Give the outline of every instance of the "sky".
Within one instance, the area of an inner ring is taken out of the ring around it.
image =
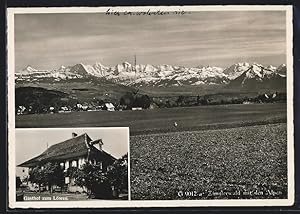
[[[20,164],[30,159],[39,155],[47,149],[47,145],[48,143],[48,148],[52,145],[56,144],[69,139],[72,137],[72,131],[80,135],[86,133],[90,136],[92,140],[102,139],[104,144],[102,148],[116,158],[120,158],[128,152],[129,140],[129,129],[125,128],[61,128],[59,129],[16,129],[15,147],[15,151],[16,165]]]
[[[187,15],[145,16],[113,16],[102,13],[36,14],[15,14],[15,54],[16,70],[18,71],[29,65],[38,69],[55,69],[63,65],[73,65],[78,63],[91,64],[98,62],[110,67],[125,61],[133,63],[135,53],[137,57],[137,64],[148,64],[159,65],[163,64],[180,65],[191,67],[201,65],[205,66],[209,65],[214,66],[227,67],[238,62],[255,62],[265,65],[271,64],[277,66],[286,62],[286,28],[285,11],[198,11]]]

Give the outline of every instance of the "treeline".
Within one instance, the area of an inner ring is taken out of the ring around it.
[[[51,107],[58,110],[62,106],[72,106],[76,105],[77,101],[76,99],[68,96],[68,94],[58,91],[52,90],[48,90],[43,88],[37,87],[22,87],[16,88],[15,95],[15,109],[16,113],[20,112],[28,114],[33,114],[46,113],[49,109]]]
[[[193,106],[210,105],[241,104],[258,103],[286,102],[286,93],[278,92],[267,93],[251,95],[249,94],[229,93],[192,96],[183,96],[185,95],[168,97],[151,97],[144,93],[139,93],[139,90],[130,91],[126,93],[118,99],[111,99],[107,98],[104,100],[96,98],[95,97],[88,102],[81,102],[77,98],[61,92],[39,88],[29,87],[27,88],[20,88],[16,89],[16,95],[15,110],[17,115],[26,114],[35,114],[64,112],[81,111],[95,111],[106,110],[110,111],[131,110],[137,109],[160,108],[185,107]]]
[[[67,94],[56,91],[49,90],[41,88],[27,87],[29,88],[17,88],[16,93],[15,112],[17,115],[26,114],[32,114],[55,113],[65,112],[84,111],[93,111],[108,110],[112,111],[121,110],[130,110],[133,108],[139,108],[146,109],[150,107],[152,100],[148,95],[143,94],[139,94],[137,90],[125,93],[120,99],[112,99],[108,98],[104,99],[94,98],[89,101],[82,102],[78,99],[76,97],[72,97]]]
[[[189,96],[167,97],[152,97],[152,104],[158,108],[184,107],[194,106],[209,105],[217,105],[234,104],[267,103],[282,102],[286,102],[286,93],[280,93],[274,92],[276,93],[270,93],[260,94],[256,96],[236,96],[229,94],[216,94],[199,96]]]

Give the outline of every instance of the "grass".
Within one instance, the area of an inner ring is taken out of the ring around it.
[[[156,109],[137,111],[107,112],[108,111],[92,112],[78,112],[55,114],[25,115],[16,116],[16,128],[57,127],[130,127],[131,135],[170,132],[226,128],[284,122],[286,122],[286,104],[280,103],[274,103],[272,104],[225,105],[211,106],[188,107],[161,109]],[[179,126],[175,128],[173,125],[176,120]]]
[[[193,131],[135,136],[131,137],[130,149],[131,157],[131,195],[132,199],[154,200],[173,199],[244,199],[287,198],[287,154],[286,123],[281,124],[273,124],[217,130]]]

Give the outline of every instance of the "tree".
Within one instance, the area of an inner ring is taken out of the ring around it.
[[[39,192],[40,192],[40,188],[43,183],[44,185],[44,174],[42,169],[38,166],[35,167],[31,170],[29,172],[29,179],[28,179],[30,182],[38,184],[39,188]]]
[[[201,104],[200,100],[200,96],[198,94],[197,99],[197,105],[200,105]]]
[[[171,107],[170,101],[168,100],[166,100],[166,107],[169,108]]]
[[[181,106],[184,100],[184,98],[181,94],[176,101],[177,105],[177,106]]]
[[[108,172],[108,174],[107,176],[110,184],[114,187],[117,192],[117,195],[124,190],[128,191],[128,154],[126,154],[119,159],[115,161]]]
[[[141,108],[146,109],[150,107],[151,101],[150,97],[146,95],[142,95],[140,96],[136,96],[135,99],[134,103],[134,107],[143,107]]]
[[[73,175],[75,179],[75,184],[76,184],[82,187],[86,187],[88,189],[88,193],[91,195],[95,196],[97,198],[108,198],[112,196],[111,189],[108,182],[107,175],[107,174],[103,172],[100,166],[96,164],[96,165],[86,162],[82,167],[82,168],[75,172]]]
[[[67,172],[69,176],[75,178],[75,184],[76,184],[82,187],[87,187],[89,195],[98,198],[103,198],[107,199],[113,197],[112,186],[113,186],[116,193],[117,198],[119,194],[119,192],[128,191],[128,155],[126,154],[121,158],[117,160],[112,164],[107,172],[103,172],[100,165],[91,164],[87,162],[83,165],[81,169],[76,168],[76,169],[69,168]]]
[[[131,109],[133,106],[135,100],[134,96],[130,93],[126,93],[125,95],[121,97],[120,101],[120,105],[126,106],[126,109]]]
[[[210,103],[209,95],[204,95],[203,100],[201,100],[201,104],[204,105],[209,105]]]
[[[21,180],[19,176],[17,176],[16,179],[16,187],[19,188],[20,188],[21,184],[22,184]]]
[[[36,183],[39,185],[39,191],[42,184],[44,185],[48,185],[50,189],[51,194],[53,185],[56,185],[62,187],[62,186],[64,182],[64,177],[63,170],[61,167],[58,163],[54,163],[48,162],[42,167],[38,166],[32,169],[29,173],[29,181]]]
[[[64,175],[62,167],[57,163],[53,163],[49,162],[44,165],[44,168],[42,172],[45,180],[44,181],[49,187],[50,189],[51,194],[53,185],[56,185],[62,187],[64,183]]]
[[[78,176],[79,170],[79,168],[71,166],[71,167],[68,168],[66,174],[66,176],[74,178],[77,176]]]

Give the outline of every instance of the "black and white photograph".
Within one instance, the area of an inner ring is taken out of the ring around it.
[[[292,46],[292,6],[235,6],[104,7],[76,8],[17,8],[9,10],[9,90],[10,120],[11,136],[10,151],[16,151],[12,161],[16,168],[16,174],[12,174],[17,184],[16,199],[32,196],[56,195],[74,200],[94,201],[99,199],[130,200],[125,203],[110,206],[140,207],[163,206],[209,206],[213,205],[236,206],[253,206],[292,205],[294,200],[293,125],[293,69]],[[88,132],[73,134],[89,138],[78,152],[74,141],[74,150],[62,142],[72,142],[72,129],[83,128],[99,128],[125,127],[129,129],[129,149],[117,155],[107,150],[114,140],[105,141],[101,134],[94,136]],[[82,182],[82,177],[74,178],[67,173],[71,166],[80,166],[83,159],[88,163],[98,165],[108,176],[113,163],[128,164],[128,189],[118,186],[126,183],[98,174]],[[57,167],[64,173],[59,181],[35,178],[34,169],[39,173],[41,169]],[[107,192],[100,191],[88,182],[101,181],[107,179]],[[98,159],[88,155],[99,143]],[[103,150],[106,155],[108,164],[103,164],[100,154]],[[51,130],[65,130],[69,130],[55,134]],[[47,162],[58,161],[55,166]]]
[[[61,201],[105,199],[116,200],[128,200],[128,152],[129,134],[128,129],[124,128],[90,129],[77,129],[74,130],[70,129],[23,129],[16,131],[16,191],[16,201]]]

